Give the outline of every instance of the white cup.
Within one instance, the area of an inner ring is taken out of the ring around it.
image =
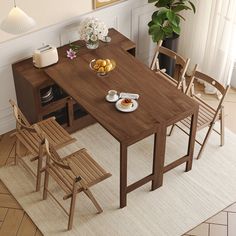
[[[117,91],[115,90],[109,90],[108,93],[108,98],[110,99],[114,99],[117,95]]]

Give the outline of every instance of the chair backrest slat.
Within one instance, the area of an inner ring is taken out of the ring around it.
[[[160,46],[159,49],[159,53],[163,54],[175,60],[175,62],[177,65],[181,65],[183,67],[185,66],[187,59],[184,58],[175,52],[169,49],[162,46]]]
[[[61,158],[55,149],[48,141],[45,137],[44,140],[45,149],[47,154],[47,155],[49,158],[49,160],[53,162],[53,163],[61,168],[71,170],[70,166],[69,165],[65,163],[65,161],[63,162]]]
[[[226,88],[216,80],[213,78],[199,71],[196,71],[194,75],[196,77],[194,78],[201,79],[203,81],[216,88],[221,94],[222,96],[225,92],[225,90]]]
[[[158,60],[159,50],[161,46],[163,41],[161,39],[157,44],[157,46],[156,46],[154,54],[150,67],[151,70],[159,69],[160,68],[156,68],[159,67],[158,62],[157,64]]]
[[[25,128],[27,128],[25,129],[30,128],[30,124],[27,119],[21,111],[14,101],[10,99],[9,102],[12,105],[13,109],[13,113],[16,119],[17,125],[16,124],[17,129]]]
[[[229,88],[229,86],[224,86],[219,82],[213,78],[205,74],[204,73],[197,70],[198,65],[196,64],[193,70],[191,77],[190,82],[187,88],[186,93],[186,94],[190,95],[192,91],[192,87],[194,86],[194,82],[198,79],[202,81],[207,84],[212,85],[210,86],[214,87],[223,97],[228,90]]]
[[[159,70],[164,68],[160,68],[159,64],[159,60],[158,58],[159,54],[162,54],[174,60],[175,64],[174,70],[173,79],[177,81],[177,88],[179,88],[182,86],[182,82],[184,81],[187,70],[190,60],[189,58],[186,59],[177,53],[169,49],[162,46],[162,41],[160,40],[157,44],[155,51],[154,56],[151,63],[150,69],[153,70]]]
[[[175,62],[177,65],[181,65],[183,68],[186,64],[188,59],[186,59],[177,53],[165,47],[161,46],[162,42],[163,41],[159,41],[156,47],[153,59],[151,65],[151,69],[154,70],[155,65],[157,58],[159,54],[163,54],[175,60]]]
[[[228,92],[230,87],[229,85],[225,86],[224,86],[216,80],[213,78],[207,75],[202,72],[198,71],[197,68],[198,65],[195,65],[191,77],[190,82],[185,93],[191,97],[195,97],[197,98],[195,94],[194,95],[194,90],[192,89],[196,80],[199,79],[205,83],[206,83],[212,86],[221,94],[221,98],[219,100],[217,107],[215,108],[212,107],[208,104],[202,99],[198,98],[200,102],[206,104],[211,111],[215,111],[215,114],[213,120],[217,117],[221,108],[225,98]]]

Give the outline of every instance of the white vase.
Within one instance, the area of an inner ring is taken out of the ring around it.
[[[87,41],[86,42],[86,47],[89,49],[94,49],[98,48],[99,44],[99,40],[95,41],[89,40]]]

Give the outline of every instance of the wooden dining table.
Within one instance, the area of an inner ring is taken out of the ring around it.
[[[82,55],[78,54],[77,58],[73,60],[63,60],[63,62],[44,69],[48,76],[52,79],[77,102],[103,127],[120,143],[120,208],[127,206],[127,194],[141,186],[151,181],[152,185],[150,190],[154,190],[163,185],[163,177],[164,173],[181,164],[186,163],[186,171],[191,171],[193,156],[198,110],[198,105],[192,100],[158,75],[156,74],[140,61],[121,48],[117,45],[108,44],[95,50],[88,50],[88,52]],[[152,171],[149,175],[130,185],[127,184],[127,151],[129,146],[153,134],[154,134],[153,155],[153,162]],[[167,127],[187,117],[191,117],[191,126],[189,139],[186,154],[168,165],[164,166],[166,146],[166,139]],[[117,110],[114,104],[106,101],[105,97],[110,89],[120,92],[125,92],[136,93],[140,95],[137,110],[129,113],[125,113]],[[106,76],[97,76],[96,72],[90,69],[89,64],[91,60],[100,58],[108,59],[113,59],[116,63],[116,68]]]

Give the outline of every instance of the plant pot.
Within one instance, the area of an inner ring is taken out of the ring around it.
[[[162,54],[159,54],[159,64],[161,69],[164,68],[166,69],[166,73],[171,76],[173,77],[174,73],[175,65],[175,60],[168,57]],[[163,40],[162,46],[167,48],[171,50],[176,52],[178,47],[178,43],[179,35],[175,35],[171,38],[167,38]]]

